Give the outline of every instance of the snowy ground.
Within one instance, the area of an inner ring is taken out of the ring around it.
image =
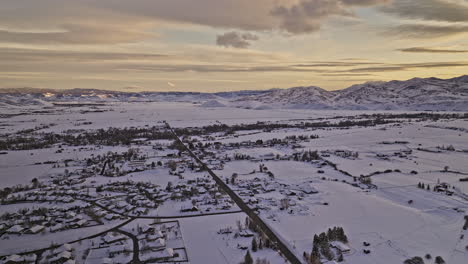
[[[344,255],[344,264],[400,263],[413,256],[442,256],[449,264],[465,264],[468,257],[468,232],[462,230],[464,216],[468,214],[468,181],[463,182],[459,179],[468,177],[468,123],[466,118],[434,121],[403,120],[405,122],[366,127],[297,129],[275,129],[271,131],[236,131],[233,135],[213,134],[211,139],[203,139],[204,134],[193,137],[204,143],[218,142],[225,144],[279,138],[295,135],[318,135],[319,138],[298,142],[299,148],[288,146],[257,146],[220,149],[208,148],[217,158],[232,157],[236,154],[248,155],[257,160],[227,160],[221,170],[214,170],[221,178],[228,179],[236,172],[240,181],[253,182],[259,179],[277,184],[283,189],[267,193],[257,193],[242,199],[256,198],[270,201],[288,198],[295,201],[292,214],[271,205],[271,210],[260,210],[260,215],[294,250],[298,256],[311,251],[313,236],[335,226],[343,227],[349,239],[350,252]],[[22,130],[39,128],[38,132],[61,132],[71,129],[92,130],[111,127],[164,127],[162,121],[167,121],[174,127],[197,127],[216,124],[237,124],[263,122],[294,124],[306,120],[313,122],[320,118],[333,120],[337,116],[357,116],[363,113],[371,114],[377,112],[349,111],[276,110],[255,110],[228,108],[204,108],[188,103],[112,103],[97,107],[104,112],[89,113],[87,107],[53,108],[50,113],[32,113],[42,107],[2,109],[7,112],[25,114],[6,118],[0,118],[0,135],[11,135]],[[93,155],[103,155],[109,152],[125,152],[128,146],[66,146],[59,152],[59,146],[44,149],[7,151],[0,155],[0,188],[31,184],[31,180],[48,181],[52,176],[64,173],[65,167],[53,168],[54,164],[69,160],[83,160]],[[217,233],[220,229],[230,227],[236,229],[236,220],[245,221],[245,213],[178,218],[189,263],[240,263],[247,251],[237,248],[237,244],[250,244],[251,238],[237,238]],[[49,246],[50,242],[63,243],[109,229],[123,220],[114,220],[99,226],[52,233],[22,236],[13,236],[9,239],[0,239],[0,256]],[[105,185],[110,183],[131,181],[152,184],[165,188],[169,182],[176,184],[205,177],[206,173],[187,170],[180,177],[170,174],[166,167],[157,167],[115,178],[96,175],[85,179],[83,185]],[[273,159],[260,161],[267,156],[288,157],[305,150],[317,150],[324,160],[336,164],[337,169],[323,163]],[[181,207],[191,206],[190,199],[182,201],[169,200],[150,212],[149,217],[180,215]],[[165,155],[177,152],[172,150],[153,150],[150,145],[134,145],[149,157],[146,163],[171,160]],[[57,205],[34,202],[0,205],[0,214],[14,213],[24,208],[53,207]],[[301,196],[288,196],[285,191],[298,185],[313,187],[318,193]],[[274,250],[263,250],[252,254],[254,258],[267,258],[272,263],[285,263]],[[369,175],[376,188],[367,189],[352,178]],[[449,196],[442,192],[434,192],[432,188],[441,182],[449,184],[454,194]],[[336,151],[358,152],[358,157],[353,158],[337,156]],[[274,176],[274,180],[259,172],[259,164],[264,164]],[[129,230],[137,224],[152,220],[135,220],[123,229]],[[369,242],[370,254],[363,254],[363,242]],[[417,188],[418,183],[430,184],[431,190]],[[160,140],[158,144],[166,146],[173,142]],[[70,171],[80,169],[79,165],[65,168]],[[242,192],[242,187],[231,185],[238,192]],[[71,208],[74,203],[58,205]],[[453,145],[453,150],[439,149]],[[230,211],[239,210],[235,205]]]

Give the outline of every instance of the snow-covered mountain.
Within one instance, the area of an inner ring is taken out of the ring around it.
[[[126,92],[105,90],[89,89],[81,89],[79,88],[67,90],[39,89],[33,88],[9,88],[7,89],[0,89],[0,104],[7,105],[37,105],[64,102],[93,102],[97,103],[106,102],[181,102],[204,103],[208,101],[218,101],[227,102],[241,97],[259,95],[270,91],[240,91],[212,93],[184,92]]]
[[[212,93],[182,92],[125,92],[91,89],[82,89],[60,90],[27,88],[5,89],[0,89],[0,104],[7,105],[33,105],[50,104],[56,102],[151,102],[155,101],[174,102],[187,102],[198,103],[203,107],[235,107],[261,109],[276,108],[332,109],[387,110],[431,110],[454,111],[468,111],[468,75],[449,79],[427,78],[414,78],[406,81],[372,82],[353,85],[345,89],[333,91],[328,91],[315,86],[305,87],[297,87],[286,89],[275,89],[259,91],[254,90]]]
[[[274,108],[292,108],[325,109],[398,110],[433,110],[456,111],[468,111],[468,75],[450,79],[426,78],[415,78],[405,81],[375,82],[370,82],[354,85],[343,90],[327,91],[314,86],[308,87],[297,87],[284,90],[275,90],[268,93],[240,98],[232,102],[235,104],[244,105],[249,101],[266,104]]]

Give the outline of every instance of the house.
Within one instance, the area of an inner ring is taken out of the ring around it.
[[[165,249],[161,252],[161,253],[160,257],[163,258],[173,258],[174,256],[174,250],[171,248],[167,248]]]
[[[40,225],[36,225],[32,227],[27,231],[27,232],[31,234],[36,234],[44,230],[45,228],[44,226]]]
[[[153,241],[156,240],[160,238],[164,238],[164,236],[161,231],[157,231],[153,234],[151,234],[147,235],[146,239],[149,241]]]
[[[111,234],[108,233],[108,234],[103,237],[102,239],[105,243],[109,244],[114,243],[118,241],[124,240],[126,238],[123,236],[115,236]]]
[[[111,246],[107,249],[108,253],[113,254],[117,254],[122,253],[128,251],[132,251],[132,249],[129,249],[127,246],[123,245],[114,245],[112,246]]]
[[[110,258],[103,258],[101,261],[102,264],[113,264],[114,263],[112,259]]]
[[[348,252],[350,252],[351,249],[348,246],[341,242],[337,241],[332,241],[331,243],[330,241],[330,246],[337,249],[338,250],[343,253]]]
[[[73,248],[72,247],[70,244],[63,244],[63,245],[57,248],[56,248],[52,251],[52,255],[56,255],[60,254],[64,252],[71,252]]]
[[[107,220],[114,220],[112,219],[117,218],[117,216],[113,214],[109,213],[110,214],[106,214],[104,218]]]
[[[243,230],[239,232],[239,235],[242,237],[253,237],[254,235],[251,231],[247,230]]]
[[[50,233],[51,232],[56,232],[62,229],[63,229],[63,225],[60,223],[57,224],[52,226],[49,228]]]
[[[160,238],[158,239],[157,239],[151,242],[147,243],[147,246],[155,250],[157,250],[165,247],[166,245],[166,241],[164,239]]]
[[[6,231],[6,233],[15,234],[19,234],[25,229],[19,225],[15,225],[11,227]]]
[[[141,227],[141,229],[142,233],[151,233],[155,231],[155,228],[149,225],[145,225]]]
[[[196,206],[184,206],[186,205],[182,206],[180,211],[183,212],[192,212],[199,211],[198,207]]]
[[[23,263],[24,259],[22,256],[18,255],[10,255],[9,257],[5,259],[4,263],[7,264],[19,263]]]
[[[24,262],[27,263],[36,263],[37,257],[37,255],[35,254],[26,254],[28,255],[23,255]]]
[[[50,263],[64,263],[72,258],[72,255],[70,251],[63,251],[63,252],[54,257],[49,260]]]
[[[319,192],[313,187],[309,185],[303,185],[302,187],[301,185],[299,189],[303,192],[307,194],[315,194]]]
[[[264,184],[262,187],[263,191],[266,192],[271,192],[276,190],[274,189],[276,189],[274,185],[270,184]]]
[[[233,232],[232,229],[232,227],[229,227],[221,229],[218,231],[218,234],[229,234]]]

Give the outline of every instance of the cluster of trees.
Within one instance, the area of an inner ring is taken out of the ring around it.
[[[245,154],[235,153],[234,155],[234,159],[237,160],[250,160],[251,158],[251,156]]]
[[[455,151],[455,149],[453,145],[447,145],[449,146],[441,145],[443,146],[438,146],[439,149],[450,151]]]
[[[291,136],[286,136],[285,139],[288,140],[299,140],[316,139],[320,137],[317,135],[311,135],[309,136],[305,135],[301,135],[295,136],[297,135],[293,135]]]
[[[260,237],[253,236],[251,244],[251,248],[252,252],[258,252],[256,251],[261,250],[264,248],[271,248],[271,243],[269,239],[263,236],[258,236]],[[271,262],[266,259],[262,258],[258,258],[254,263],[254,261],[251,255],[250,250],[248,250],[241,264],[271,264],[269,263]],[[247,228],[253,231],[257,233],[258,229],[253,222],[254,221],[251,221],[249,217],[246,217],[245,222],[245,228]],[[236,221],[239,230],[243,229],[242,225],[240,221]]]
[[[313,160],[319,160],[320,158],[320,157],[317,151],[313,151],[310,150],[299,153],[294,154],[294,158],[293,159],[294,161],[298,161],[309,162]]]
[[[361,183],[369,185],[372,184],[372,180],[370,176],[363,176],[359,177],[359,180]]]
[[[430,185],[428,184],[425,185],[424,183],[418,182],[418,188],[423,189],[430,190]]]
[[[422,257],[416,256],[405,260],[403,263],[406,264],[423,264],[425,263]],[[434,259],[434,263],[437,264],[444,264],[446,263],[444,259],[440,256],[438,256]],[[426,254],[425,256],[426,260],[430,260],[432,258],[430,254]]]
[[[246,253],[245,257],[244,255],[244,260],[240,263],[243,264],[270,264],[270,261],[265,258],[258,258],[254,263],[254,261],[249,250]]]
[[[73,131],[66,132],[62,134],[50,133],[37,134],[36,137],[31,136],[23,136],[24,133],[13,135],[4,140],[0,140],[0,150],[22,150],[39,149],[49,147],[55,144],[61,143],[73,146],[88,145],[105,145],[109,146],[124,145],[130,145],[133,140],[137,138],[146,138],[149,140],[172,139],[174,135],[168,130],[160,127],[152,126],[154,127],[134,128],[117,128],[99,129],[95,131],[80,131],[80,134]],[[260,122],[249,124],[238,124],[229,126],[225,124],[216,124],[202,127],[192,128],[175,128],[174,131],[178,136],[196,136],[229,131],[233,133],[236,131],[257,130],[270,131],[275,129],[296,128],[339,128],[359,126],[372,126],[391,123],[400,122],[400,119],[418,119],[425,120],[429,119],[436,120],[441,119],[466,118],[468,114],[446,114],[424,113],[407,113],[403,114],[380,114],[364,115],[349,117],[345,120],[333,123],[327,121],[315,122],[287,123],[272,123]],[[355,120],[357,119],[366,119],[364,120]]]
[[[332,227],[334,228],[329,228],[327,232],[324,232],[318,235],[314,235],[312,253],[311,251],[310,255],[306,252],[304,252],[304,257],[308,264],[321,264],[321,257],[323,257],[330,261],[336,258],[338,262],[343,261],[343,256],[340,251],[336,257],[330,247],[330,242],[335,241],[339,241],[343,243],[348,243],[348,239],[342,227]]]
[[[452,119],[463,119],[468,117],[468,113],[460,113],[462,114],[454,113],[435,113],[425,112],[421,112],[419,113],[412,113],[390,114],[384,114],[380,113],[374,114],[364,114],[357,117],[361,117],[366,118],[393,119],[419,119],[423,121],[426,120]]]

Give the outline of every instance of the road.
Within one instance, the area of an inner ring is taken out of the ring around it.
[[[257,215],[255,211],[250,208],[223,180],[219,177],[202,161],[184,144],[176,134],[169,124],[165,122],[167,128],[171,131],[174,136],[174,139],[179,142],[190,155],[201,165],[203,169],[207,171],[214,180],[223,191],[228,194],[231,198],[238,206],[243,212],[247,214],[250,218],[262,231],[279,250],[286,259],[292,264],[300,264],[302,263],[299,258],[295,255],[285,242],[283,242],[269,226]]]

